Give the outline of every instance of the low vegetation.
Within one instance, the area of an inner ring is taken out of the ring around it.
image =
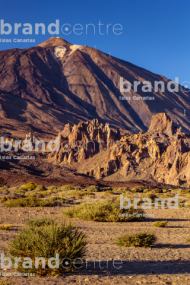
[[[26,190],[34,190],[38,185],[37,184],[33,182],[30,182],[20,187],[21,189]]]
[[[140,233],[122,235],[122,236],[117,238],[115,242],[116,245],[124,247],[145,247],[145,248],[153,246],[156,240],[155,234],[153,233],[140,232]]]
[[[0,230],[8,230],[12,228],[14,226],[10,224],[0,224]]]
[[[30,198],[13,199],[8,200],[2,203],[6,207],[53,207],[54,205],[54,201],[49,199],[41,199],[34,197],[28,197]]]
[[[115,222],[134,221],[138,221],[143,220],[143,213],[144,213],[142,209],[137,209],[135,210],[132,206],[128,209],[124,210],[124,209],[120,210],[120,205],[118,200],[107,200],[98,202],[90,203],[84,203],[80,205],[72,207],[67,210],[63,212],[63,215],[70,218],[78,218],[84,220],[90,221],[109,222]]]
[[[100,188],[98,186],[92,185],[88,187],[87,190],[89,192],[99,192],[100,190]]]
[[[157,221],[153,223],[153,226],[156,227],[165,227],[167,225],[167,221]]]
[[[61,190],[64,191],[74,190],[75,188],[73,186],[67,185],[65,185],[61,187]]]
[[[27,226],[32,227],[36,227],[47,226],[55,224],[55,221],[51,218],[42,217],[38,219],[29,219],[26,224]]]
[[[14,265],[14,259],[19,256],[23,259],[18,262],[18,271],[24,273],[34,273],[37,275],[58,275],[62,274],[66,271],[74,270],[73,261],[77,258],[83,258],[85,254],[85,248],[87,244],[85,235],[79,231],[77,227],[71,224],[58,224],[53,220],[42,218],[44,219],[30,221],[27,226],[21,229],[16,237],[10,241],[7,251],[11,257]],[[52,257],[56,257],[56,254],[59,254],[59,260],[57,268],[50,268],[48,263],[48,259]],[[31,258],[32,262],[30,270],[23,267],[23,262],[25,257]],[[35,258],[39,257],[43,257],[45,260],[45,268],[43,268],[43,262],[39,262],[39,268],[35,268]],[[70,261],[71,267],[62,266],[62,260],[67,257]]]
[[[142,193],[143,192],[145,188],[143,187],[137,186],[139,187],[135,187],[131,188],[132,192],[138,193]]]

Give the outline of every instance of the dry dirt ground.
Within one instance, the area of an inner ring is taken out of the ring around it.
[[[79,227],[87,236],[88,242],[86,259],[87,261],[83,268],[74,273],[70,273],[60,277],[18,277],[12,275],[17,271],[13,269],[7,270],[0,270],[0,274],[13,274],[8,277],[0,277],[0,282],[13,282],[10,284],[28,284],[32,285],[37,284],[49,284],[53,285],[64,284],[158,284],[190,284],[190,244],[186,243],[186,238],[190,236],[190,213],[189,209],[179,209],[175,210],[167,209],[158,209],[146,210],[146,213],[155,215],[142,222],[110,223],[81,221],[77,219],[72,219],[64,218],[62,214],[66,206],[50,208],[6,208],[1,204],[0,206],[1,220],[5,223],[13,224],[13,229],[6,231],[0,231],[0,251],[2,254],[10,239],[14,237],[19,229],[24,226],[25,222],[30,218],[37,218],[43,216],[50,216],[58,220],[71,221]],[[113,244],[115,238],[125,233],[134,233],[140,231],[150,231],[156,234],[157,240],[152,249],[144,248],[129,248],[119,247]],[[152,226],[152,222],[159,220],[168,220],[167,228],[156,228]],[[117,258],[123,261],[121,265],[115,263],[115,269],[112,261]]]

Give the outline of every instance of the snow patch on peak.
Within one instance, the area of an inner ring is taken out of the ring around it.
[[[84,46],[78,45],[74,45],[70,46],[71,51],[70,54],[77,50],[82,48]]]
[[[58,58],[63,58],[63,56],[64,56],[67,49],[63,46],[57,46],[59,47],[55,47],[54,50],[54,55]]]

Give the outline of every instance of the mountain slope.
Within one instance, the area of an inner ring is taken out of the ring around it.
[[[154,96],[155,100],[144,101],[134,100],[119,100],[120,92],[120,76],[132,83],[136,80],[142,81],[147,80],[153,84],[155,80],[162,80],[166,83],[170,80],[164,77],[150,72],[125,61],[112,57],[100,51],[90,47],[73,45],[69,43],[61,38],[50,38],[49,40],[35,47],[22,50],[18,49],[6,50],[0,52],[0,119],[1,133],[5,133],[8,135],[18,136],[29,131],[37,132],[41,137],[54,134],[63,129],[66,123],[76,124],[81,121],[97,118],[104,123],[107,122],[113,127],[138,132],[139,130],[146,131],[150,124],[150,120],[153,115],[160,112],[166,112],[177,125],[181,125],[185,132],[190,132],[190,116],[188,115],[190,107],[190,99],[189,94],[181,91],[178,94],[173,92],[157,92],[144,93],[139,89],[137,94],[132,91],[122,95],[129,96]],[[184,108],[186,111],[187,116],[184,116]]]

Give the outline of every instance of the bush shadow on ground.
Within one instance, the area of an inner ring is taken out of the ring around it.
[[[109,276],[126,275],[124,276],[131,275],[139,275],[143,274],[147,275],[158,274],[185,274],[185,273],[189,274],[190,270],[189,261],[174,260],[166,261],[138,261],[134,260],[130,261],[123,261],[122,265],[116,262],[115,263],[115,268],[113,265],[113,261],[108,261],[102,260],[95,262],[89,259],[86,266],[84,262],[84,267],[75,271],[74,275],[94,275]]]

